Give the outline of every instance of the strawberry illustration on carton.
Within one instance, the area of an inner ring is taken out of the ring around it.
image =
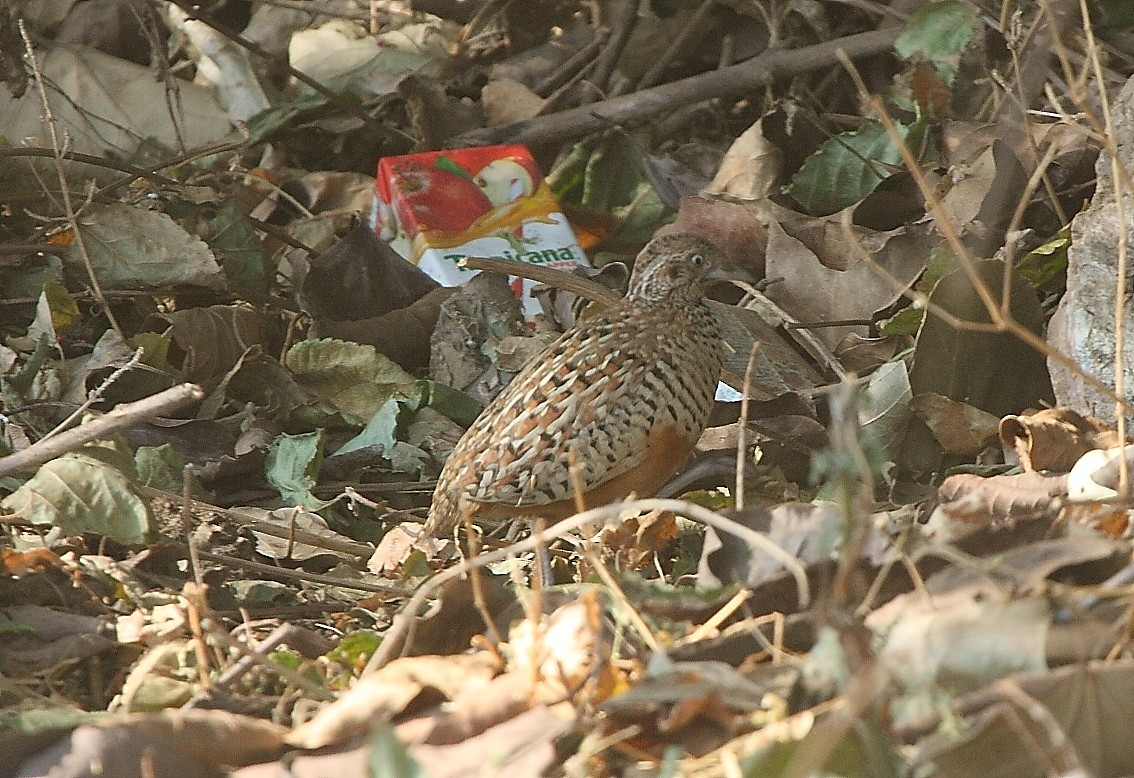
[[[445,286],[460,285],[477,272],[458,267],[457,262],[468,256],[500,256],[569,270],[588,261],[529,151],[520,144],[452,150],[383,158],[379,161],[371,227],[400,253]],[[539,312],[539,306],[529,293],[532,283],[513,278],[513,285],[529,315]]]

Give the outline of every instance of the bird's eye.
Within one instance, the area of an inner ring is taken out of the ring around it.
[[[696,266],[702,265],[704,261],[703,255],[698,253],[699,254],[693,254],[690,258],[691,263]]]

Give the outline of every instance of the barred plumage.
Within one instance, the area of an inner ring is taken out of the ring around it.
[[[434,495],[425,532],[434,535],[450,534],[464,516],[500,517],[532,514],[555,520],[575,512],[569,461],[573,449],[587,507],[618,499],[633,491],[640,495],[653,494],[681,467],[703,430],[711,410],[722,363],[719,325],[702,297],[710,281],[738,276],[721,253],[705,240],[681,233],[656,237],[638,256],[626,298],[574,326],[520,372],[465,433],[444,465]]]

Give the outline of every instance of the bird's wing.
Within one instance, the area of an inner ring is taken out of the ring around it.
[[[476,421],[463,442],[471,458],[458,480],[467,500],[516,506],[542,505],[570,498],[574,493],[570,467],[572,456],[585,493],[638,466],[646,455],[647,438],[653,423],[650,405],[642,400],[651,366],[658,356],[635,328],[615,318],[589,323],[585,330],[568,332],[540,359],[521,372]]]

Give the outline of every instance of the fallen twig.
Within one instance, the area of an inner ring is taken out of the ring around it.
[[[611,304],[620,300],[620,295],[591,279],[566,271],[516,260],[511,260],[498,257],[467,257],[461,260],[460,265],[467,268],[521,277],[565,291],[573,293],[586,299],[605,304]]]
[[[587,65],[604,46],[609,35],[609,31],[604,28],[595,32],[594,38],[551,72],[532,89],[535,93],[544,97],[549,97],[551,93],[572,80],[574,76]]]
[[[703,0],[701,4],[689,19],[681,33],[673,40],[668,48],[640,79],[636,86],[636,92],[651,87],[660,82],[666,70],[673,62],[688,46],[694,35],[700,32],[701,27],[710,12],[715,6],[718,0]]]
[[[901,30],[895,28],[862,33],[798,49],[771,51],[743,63],[622,96],[503,126],[471,131],[449,139],[445,145],[450,148],[508,143],[537,144],[569,140],[616,124],[626,126],[667,114],[677,107],[709,99],[739,96],[777,79],[826,67],[838,61],[838,51],[851,59],[884,52],[892,46]]]
[[[28,448],[0,459],[0,476],[36,467],[76,449],[90,441],[105,437],[119,430],[141,421],[157,416],[203,398],[204,390],[195,384],[184,383],[135,402],[119,405],[101,417],[34,444]]]
[[[682,500],[653,498],[616,503],[591,509],[574,515],[509,546],[468,559],[440,573],[422,584],[393,620],[380,645],[368,663],[364,673],[374,672],[387,664],[406,649],[414,621],[425,602],[445,584],[474,569],[498,562],[534,549],[554,538],[562,537],[584,525],[609,521],[625,511],[670,511],[734,535],[749,543],[751,547],[777,559],[794,578],[797,586],[798,607],[803,610],[811,601],[810,584],[803,566],[798,559],[761,533],[696,504]]]
[[[636,25],[640,0],[622,0],[622,5],[611,27],[610,38],[599,57],[591,79],[594,88],[600,94],[611,94],[610,82],[619,59]]]

